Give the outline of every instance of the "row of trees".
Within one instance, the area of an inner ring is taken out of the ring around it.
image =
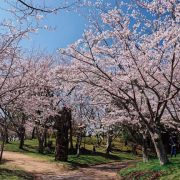
[[[25,132],[35,126],[39,143],[39,151],[43,153],[45,136],[48,127],[54,127],[58,133],[60,128],[64,126],[72,119],[67,115],[70,113],[68,109],[64,107],[65,103],[64,98],[70,90],[62,85],[60,81],[56,78],[56,73],[54,65],[53,66],[54,57],[35,52],[25,52],[21,45],[21,42],[28,37],[29,38],[30,34],[38,31],[39,28],[42,28],[40,21],[42,19],[49,13],[56,13],[64,9],[68,9],[75,6],[80,1],[72,1],[70,3],[63,1],[53,4],[45,1],[43,2],[38,2],[19,0],[12,1],[2,1],[0,7],[5,19],[1,19],[0,28],[0,95],[1,100],[0,107],[0,117],[1,137],[2,143],[0,160],[1,160],[5,142],[8,142],[8,131],[10,130],[16,132],[20,140],[20,148],[23,148],[24,142]],[[61,157],[58,156],[59,151],[57,151],[56,159],[63,159],[63,153]],[[55,127],[59,122],[61,126]],[[49,29],[45,25],[43,28]],[[58,146],[58,139],[57,141],[57,148]]]
[[[67,160],[68,150],[68,134],[72,118],[76,120],[80,127],[85,127],[99,129],[106,127],[108,136],[108,143],[110,147],[112,141],[113,127],[115,126],[126,131],[133,136],[135,141],[142,146],[144,160],[147,161],[147,139],[151,139],[155,149],[161,165],[167,164],[168,159],[162,139],[162,134],[164,130],[172,129],[179,132],[179,113],[180,101],[179,97],[180,83],[180,76],[179,72],[180,67],[179,56],[179,3],[175,0],[169,0],[164,2],[158,1],[133,1],[133,4],[129,3],[117,3],[116,7],[112,7],[108,6],[101,9],[101,2],[97,3],[99,19],[95,21],[90,21],[92,24],[88,30],[84,33],[83,38],[71,45],[67,48],[60,51],[59,59],[64,61],[56,62],[57,58],[55,57],[38,53],[29,55],[25,54],[19,45],[19,41],[28,33],[34,31],[34,27],[27,27],[23,30],[10,22],[4,21],[1,26],[4,30],[0,40],[0,94],[1,132],[3,139],[1,152],[3,152],[4,143],[7,138],[7,129],[10,127],[18,133],[21,141],[20,148],[23,148],[25,129],[36,126],[39,143],[39,151],[43,153],[46,132],[49,127],[54,128],[56,133],[56,149],[55,160]],[[37,16],[39,11],[46,13],[47,11],[33,6],[33,4],[28,4],[23,1],[16,1],[21,4],[15,8],[27,7],[29,13],[24,13],[21,17],[21,24],[29,15]],[[16,14],[24,11],[12,11]],[[108,153],[110,148],[107,148]]]
[[[179,75],[180,64],[179,49],[180,51],[179,36],[179,3],[175,0],[169,0],[167,1],[133,1],[133,3],[120,3],[117,7],[99,11],[101,19],[98,23],[97,20],[84,34],[82,39],[71,45],[66,49],[60,51],[67,60],[71,59],[71,65],[64,69],[69,74],[63,73],[62,80],[73,84],[77,84],[82,88],[83,92],[88,95],[94,104],[101,104],[105,116],[103,118],[106,124],[112,125],[119,122],[122,126],[126,126],[130,131],[135,130],[141,137],[141,144],[145,146],[146,139],[150,137],[153,143],[161,165],[167,164],[168,160],[162,139],[163,130],[171,128],[179,132],[179,109],[180,73]],[[146,147],[143,147],[143,152],[146,153]],[[148,155],[144,154],[145,159]]]

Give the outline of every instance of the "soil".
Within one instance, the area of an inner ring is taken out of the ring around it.
[[[4,159],[6,160],[6,164],[9,165],[14,168],[19,168],[24,170],[25,171],[33,174],[35,180],[63,180],[61,179],[70,180],[116,180],[121,179],[121,178],[117,176],[117,172],[121,169],[125,167],[130,163],[133,161],[119,162],[117,162],[105,164],[97,165],[86,167],[82,167],[75,170],[69,169],[65,166],[63,164],[52,162],[35,157],[32,157],[24,154],[13,152],[4,152]]]

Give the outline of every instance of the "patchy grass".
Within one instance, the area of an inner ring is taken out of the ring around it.
[[[86,137],[85,142],[85,145],[83,140],[82,142],[82,147],[85,147],[85,151],[78,157],[74,154],[70,154],[68,159],[68,163],[64,164],[72,167],[93,165],[118,161],[132,160],[138,158],[129,153],[121,152],[123,151],[129,151],[131,147],[124,147],[122,142],[119,140],[114,141],[114,151],[107,157],[105,153],[105,147],[103,143],[101,147],[96,147],[96,152],[94,155],[92,152],[93,146],[96,142],[95,137],[91,138]],[[170,163],[164,166],[160,166],[158,160],[154,159],[147,163],[138,162],[136,165],[130,166],[121,170],[120,175],[126,179],[130,180],[131,179],[140,179],[145,180],[152,179],[173,180],[180,179],[180,154],[176,158],[172,158]],[[18,152],[29,155],[35,157],[41,158],[49,161],[54,162],[54,152],[50,153],[40,154],[38,152],[38,143],[37,138],[33,140],[26,140],[25,143],[24,149],[22,150],[18,148],[19,142],[14,142],[10,144],[6,144],[5,150],[10,151]],[[6,179],[13,179],[22,178],[17,176],[20,171],[7,171],[2,169],[0,179]],[[13,177],[6,177],[8,173]],[[53,138],[53,144],[55,144],[55,140]],[[75,138],[74,143],[75,145]]]
[[[1,163],[0,168],[0,180],[32,180],[34,179],[33,175],[22,170],[18,169],[18,171],[16,168],[16,170],[9,167],[5,165],[2,165]]]
[[[160,166],[158,161],[157,159],[151,160],[147,163],[140,162],[138,163],[134,166],[125,168],[120,171],[120,175],[126,179],[138,179],[147,180],[152,179],[171,180],[179,180],[180,178],[180,155],[176,156],[178,157],[172,158],[170,159],[170,163],[164,166]]]
[[[132,154],[126,153],[117,153],[119,154],[113,153],[107,157],[104,153],[97,152],[96,154],[83,154],[78,157],[75,155],[69,155],[69,160],[67,161],[73,165],[83,165],[81,166],[88,165],[86,166],[91,165],[100,164],[104,163],[108,163],[118,161],[131,160],[135,158],[135,156],[130,155]]]
[[[5,145],[5,150],[15,152],[23,152],[36,153],[38,149],[38,140],[36,139],[32,140],[26,140],[25,142],[24,149],[19,149],[19,141],[12,142]]]
[[[105,149],[103,146],[99,147],[96,147],[96,152],[94,155],[92,152],[94,142],[95,144],[95,140],[93,137],[92,139],[88,137],[85,142],[85,151],[78,157],[77,158],[76,154],[70,154],[68,158],[68,165],[79,166],[83,166],[99,164],[112,162],[116,161],[129,160],[136,158],[132,154],[119,151],[114,151],[108,156],[107,157],[105,153]],[[49,161],[54,162],[54,152],[50,153],[40,154],[38,152],[38,143],[37,139],[33,139],[35,140],[26,140],[25,143],[24,148],[23,150],[18,148],[19,143],[18,141],[7,144],[6,143],[5,150],[8,151],[19,152],[25,154],[35,157],[38,157]],[[118,145],[117,141],[116,144],[116,150],[118,146]],[[54,138],[53,140],[53,144],[55,144]],[[84,147],[84,145],[82,142],[82,147]]]

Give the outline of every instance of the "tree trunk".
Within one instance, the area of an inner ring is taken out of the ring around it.
[[[44,147],[47,147],[47,136],[48,134],[47,133],[48,129],[46,128],[45,127],[44,134]]]
[[[72,124],[72,120],[70,120],[69,129],[70,127],[69,136],[70,146],[70,150],[73,150],[73,131]]]
[[[169,162],[166,151],[165,150],[164,145],[162,141],[161,134],[159,130],[154,131],[156,132],[150,132],[150,133],[152,140],[153,144],[154,144],[158,159],[159,159],[160,165],[164,165],[168,163]]]
[[[54,127],[57,131],[56,136],[56,145],[55,160],[62,161],[67,161],[68,159],[68,149],[69,141],[68,137],[69,125],[71,118],[71,110],[64,107],[55,118],[55,122]]]
[[[23,149],[24,144],[25,132],[25,125],[24,127],[25,123],[25,119],[26,117],[24,113],[22,115],[22,121],[19,128],[19,133],[18,131],[19,135],[19,139],[20,141],[19,148],[22,149]]]
[[[142,152],[143,158],[143,162],[148,162],[149,161],[147,149],[146,147],[142,146]]]
[[[5,126],[5,143],[9,143],[9,139],[8,130],[7,126]]]
[[[143,162],[148,162],[149,160],[148,154],[147,143],[147,139],[145,135],[143,137],[142,148]]]
[[[57,131],[56,142],[56,147],[55,160],[62,161],[67,161],[68,159],[68,143],[69,145],[68,140],[68,129],[66,128],[62,128],[62,129]]]
[[[132,144],[132,153],[133,155],[137,155],[137,150],[136,152],[137,144]]]
[[[25,127],[21,126],[19,129],[19,138],[20,142],[19,147],[21,149],[23,149],[24,144],[25,132]]]
[[[36,127],[34,127],[32,132],[32,136],[31,139],[35,139],[36,129]]]
[[[106,151],[106,155],[110,155],[109,154],[111,150],[112,142],[112,133],[110,130],[107,134],[107,141],[106,148],[107,146]]]
[[[40,126],[37,126],[36,130],[38,141],[38,152],[42,154],[44,153],[44,128],[43,127],[39,125]]]
[[[47,146],[44,146],[48,144],[44,141],[46,141],[47,130],[48,129],[44,127],[40,127],[37,129],[37,133],[39,145],[38,149],[39,153],[43,154],[44,152],[44,148]]]
[[[82,135],[83,134],[79,133],[78,132],[76,146],[77,150],[77,154],[76,154],[78,158],[80,155],[80,150],[82,139]]]
[[[2,138],[1,150],[0,155],[0,162],[1,164],[2,160],[4,150],[5,140],[6,142],[5,134],[4,136],[2,132],[2,136],[1,134]]]
[[[43,137],[39,137],[38,140],[39,144],[38,148],[38,152],[42,154],[44,153],[44,138]]]

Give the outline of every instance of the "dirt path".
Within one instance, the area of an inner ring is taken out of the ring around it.
[[[129,163],[126,162],[121,162],[111,163],[99,165],[91,166],[87,168],[80,168],[77,170],[71,170],[67,169],[64,165],[57,163],[53,163],[34,157],[30,157],[30,156],[19,153],[11,152],[4,152],[4,157],[7,161],[6,163],[15,168],[19,168],[23,169],[28,172],[33,173],[35,176],[35,180],[63,180],[61,179],[70,180],[116,180],[118,179],[117,175],[117,171],[124,167]]]

